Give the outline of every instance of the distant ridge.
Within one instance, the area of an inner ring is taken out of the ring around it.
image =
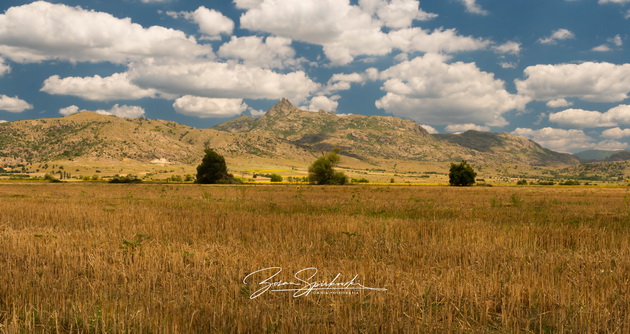
[[[630,151],[622,151],[616,150],[618,151],[600,150],[589,150],[581,152],[574,154],[574,155],[583,161],[615,161],[630,160]]]
[[[454,161],[465,159],[474,162],[520,163],[532,165],[578,164],[578,159],[572,156],[545,149],[531,140],[505,133],[501,134],[471,131],[458,135],[431,135],[416,122],[393,117],[352,115],[341,116],[325,111],[313,112],[301,110],[283,98],[261,118],[243,116],[208,129],[197,129],[171,121],[140,118],[132,119],[103,115],[87,111],[64,117],[0,123],[0,163],[41,162],[66,159],[117,160],[131,159],[147,163],[156,160],[192,164],[198,162],[205,147],[211,147],[228,158],[259,158],[282,159],[304,165],[323,152],[338,147],[343,155],[374,164],[384,159],[415,161]]]

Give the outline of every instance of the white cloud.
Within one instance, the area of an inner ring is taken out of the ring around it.
[[[605,130],[602,132],[602,136],[606,138],[612,138],[617,139],[621,138],[630,137],[630,128],[622,129],[618,127],[617,127]]]
[[[264,39],[260,37],[254,36],[240,37],[232,36],[231,40],[220,47],[218,54],[222,57],[226,58],[241,59],[244,64],[267,68],[279,68],[294,67],[300,63],[295,58],[295,51],[291,46],[292,42],[289,38],[271,36]]]
[[[11,97],[4,95],[0,95],[0,110],[6,111],[14,113],[19,113],[29,109],[33,109],[33,106],[25,101],[20,99],[17,97]]]
[[[439,132],[438,130],[433,127],[429,125],[423,124],[421,124],[421,127],[425,129],[429,134],[438,134]]]
[[[591,111],[580,109],[568,109],[559,112],[550,114],[549,119],[550,121],[566,127],[570,127],[585,128],[607,126],[612,126],[615,124],[602,122],[602,113],[595,111]]]
[[[337,110],[338,104],[337,100],[340,96],[334,96],[330,98],[325,96],[319,95],[321,96],[316,96],[312,98],[309,106],[307,110],[316,111],[323,110],[329,112],[334,112]]]
[[[487,47],[489,42],[470,37],[458,36],[455,30],[437,29],[431,33],[419,28],[408,28],[414,19],[426,19],[432,17],[418,9],[418,2],[414,0],[364,0],[359,2],[359,6],[353,5],[347,0],[262,0],[260,1],[236,1],[237,6],[248,10],[241,16],[241,26],[246,29],[264,32],[322,46],[326,57],[335,65],[344,65],[354,60],[356,56],[382,56],[390,53],[394,47],[404,51],[435,52],[453,52],[475,50]],[[382,27],[404,28],[387,33],[383,32]]]
[[[508,124],[502,115],[509,110],[522,109],[527,101],[521,97],[510,94],[505,89],[505,83],[501,80],[495,79],[493,74],[481,71],[474,63],[467,63],[459,62],[448,64],[446,56],[434,54],[426,54],[425,56],[401,63],[390,68],[381,73],[381,78],[385,80],[382,89],[388,93],[376,102],[376,106],[383,109],[392,114],[413,119],[421,123],[440,124],[464,124],[468,123],[483,124],[490,126],[502,126]]]
[[[500,62],[499,65],[504,69],[513,69],[517,67],[519,65],[515,62]]]
[[[176,112],[184,115],[202,118],[221,118],[239,115],[249,108],[243,101],[243,99],[208,98],[187,95],[177,99],[174,103],[173,106]]]
[[[11,69],[11,68],[9,65],[5,64],[5,60],[2,58],[0,58],[0,77],[4,76],[5,74],[10,73]]]
[[[373,72],[374,68],[370,68],[363,73],[355,73],[345,74],[341,73],[335,74],[330,78],[326,87],[322,91],[324,94],[351,89],[352,83],[362,83],[373,78],[378,76],[378,71],[375,75]]]
[[[198,9],[193,12],[181,12],[167,11],[166,15],[176,19],[179,18],[183,18],[197,24],[199,28],[199,32],[205,35],[203,39],[219,39],[221,34],[232,34],[234,27],[234,22],[229,18],[225,16],[220,12],[213,9],[209,9],[201,5]]]
[[[598,3],[601,4],[614,3],[621,4],[626,3],[630,3],[630,0],[599,0]]]
[[[414,20],[426,21],[437,17],[437,14],[429,13],[422,11],[419,7],[419,0],[359,0],[359,6],[365,11],[377,17],[385,26],[393,28],[406,28],[411,26]]]
[[[120,106],[117,104],[108,110],[96,110],[95,112],[99,114],[106,115],[110,115],[123,118],[138,118],[144,116],[145,110],[138,106],[132,106],[124,105]]]
[[[142,3],[165,3],[170,1],[172,0],[141,0]]]
[[[585,128],[606,127],[621,125],[630,125],[630,105],[620,105],[610,109],[604,113],[579,109],[569,109],[556,113],[550,114],[549,119],[551,121],[564,126],[571,127]]]
[[[222,34],[231,34],[234,28],[234,22],[230,19],[226,17],[221,13],[215,10],[211,10],[201,6],[194,12],[192,14],[193,21],[199,25],[199,30],[200,32],[209,36],[216,36]]]
[[[608,42],[618,47],[620,47],[623,45],[623,41],[620,35],[618,33],[617,35],[611,38],[607,39]]]
[[[73,105],[71,106],[67,106],[69,107],[59,109],[59,112],[61,115],[68,116],[79,112],[80,110],[78,106]]]
[[[467,12],[474,14],[482,15],[486,15],[489,13],[488,12],[480,7],[476,2],[476,0],[460,0],[464,5],[466,8]]]
[[[621,150],[625,149],[629,146],[630,146],[629,144],[613,140],[605,140],[598,143],[594,146],[595,149],[604,150]]]
[[[245,66],[240,64],[222,63],[207,61],[185,62],[157,62],[150,59],[143,62],[132,64],[130,68],[129,77],[133,83],[146,89],[156,89],[162,92],[179,95],[192,95],[201,97],[216,98],[278,99],[285,97],[297,102],[304,101],[310,94],[318,89],[319,85],[311,80],[304,72],[300,71],[282,74],[266,69]]]
[[[254,108],[248,108],[248,110],[251,116],[254,117],[260,117],[266,114],[266,111],[262,110],[252,109]]]
[[[0,123],[6,123],[9,121],[4,120],[0,120]]]
[[[326,56],[335,64],[342,65],[350,62],[358,55],[385,55],[391,51],[389,40],[386,34],[382,32],[380,22],[357,6],[350,5],[349,1],[329,0],[262,0],[258,5],[248,2],[237,1],[237,5],[248,9],[240,18],[241,26],[246,29],[265,32],[323,46]]]
[[[503,44],[494,46],[493,49],[495,52],[500,53],[517,55],[520,54],[521,50],[521,44],[517,42],[512,41],[508,41]]]
[[[75,62],[104,62],[123,63],[148,57],[171,57],[179,59],[213,54],[211,47],[197,44],[195,40],[186,36],[183,32],[158,26],[146,28],[132,22],[130,18],[120,19],[106,13],[93,11],[59,4],[38,1],[26,5],[9,8],[4,14],[0,15],[0,55],[15,61],[24,63],[51,60],[63,60]]]
[[[596,47],[592,48],[592,51],[601,52],[608,52],[612,50],[608,45],[603,44]]]
[[[586,101],[599,102],[618,102],[626,99],[630,90],[630,64],[617,65],[609,63],[584,62],[580,64],[538,65],[527,67],[524,71],[526,79],[514,81],[519,93],[535,100],[550,100],[571,97],[576,97]]]
[[[451,53],[465,51],[471,51],[483,49],[489,46],[491,42],[481,39],[458,35],[456,29],[436,29],[431,33],[419,28],[410,28],[391,32],[389,35],[392,41],[392,45],[404,52],[419,52],[440,53],[444,52]]]
[[[557,99],[551,100],[546,103],[547,107],[552,108],[554,108],[567,107],[572,105],[572,103],[563,98],[561,98]]]
[[[619,48],[623,45],[623,41],[620,35],[619,34],[615,36],[607,39],[607,44],[603,44],[593,48],[592,51],[601,52],[608,52]]]
[[[546,127],[546,128],[535,130],[527,128],[518,128],[512,132],[512,134],[525,137],[533,140],[542,146],[556,151],[565,152],[581,149],[593,148],[595,145],[593,138],[588,136],[581,130],[571,129],[569,130]]]
[[[629,10],[625,13],[624,18],[626,19],[630,19],[630,10]]]
[[[457,133],[466,132],[464,131],[472,130],[486,132],[490,131],[490,128],[486,126],[482,126],[470,123],[466,124],[450,124],[445,127],[446,132]]]
[[[564,29],[559,29],[553,32],[552,33],[549,37],[539,39],[538,43],[551,45],[553,44],[557,44],[558,41],[569,39],[574,39],[575,37],[574,33],[567,29],[562,28]]]
[[[52,76],[45,80],[41,91],[51,94],[58,95],[67,95],[76,96],[87,100],[98,101],[128,100],[139,99],[147,97],[156,97],[157,91],[153,89],[143,89],[131,83],[127,73],[117,73],[107,77],[102,77],[98,75],[91,77],[73,77],[61,78],[57,75]]]

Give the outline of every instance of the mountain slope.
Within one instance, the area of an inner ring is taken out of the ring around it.
[[[415,122],[393,117],[350,115],[340,116],[332,113],[303,111],[284,99],[258,119],[244,116],[209,129],[199,129],[169,121],[144,119],[129,119],[84,112],[60,118],[19,121],[0,124],[0,164],[9,164],[77,159],[122,161],[127,158],[147,163],[157,160],[189,164],[198,163],[205,147],[211,147],[228,158],[253,159],[282,160],[305,166],[322,152],[339,147],[341,154],[376,166],[384,160],[419,161],[456,161],[462,159],[482,163],[517,163],[533,165],[575,164],[578,160],[572,156],[544,149],[530,140],[508,134],[485,133],[470,131],[460,135],[431,135]]]
[[[584,161],[598,161],[605,160],[619,151],[596,150],[586,150],[588,151],[584,151],[577,153],[574,154],[575,156]]]
[[[283,99],[262,117],[257,119],[245,116],[216,126],[212,129],[233,133],[262,133],[284,139],[295,145],[311,151],[325,151],[337,146],[345,154],[364,160],[374,157],[393,159],[431,161],[447,161],[464,159],[474,162],[490,162],[494,161],[523,163],[534,165],[577,164],[579,160],[569,154],[558,153],[544,148],[531,140],[505,133],[500,134],[470,131],[457,135],[453,134],[432,136],[416,122],[393,117],[351,115],[343,116],[325,112],[309,112],[301,110],[293,105],[288,100]]]
[[[523,161],[528,161],[533,165],[550,165],[567,163],[576,165],[579,161],[572,154],[560,153],[543,148],[538,144],[528,139],[507,133],[500,133],[482,132],[470,130],[460,134],[445,134],[435,135],[435,137],[480,152],[488,153],[502,157],[510,157],[514,159],[520,158]]]

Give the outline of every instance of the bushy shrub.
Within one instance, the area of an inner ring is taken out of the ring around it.
[[[117,175],[112,178],[112,179],[107,182],[110,183],[140,183],[143,181],[142,180],[133,175],[129,175],[123,176]]]
[[[449,175],[449,184],[452,186],[472,186],[475,182],[475,178],[477,174],[469,164],[464,160],[459,164],[451,163]]]
[[[227,166],[224,157],[220,155],[213,150],[209,148],[205,150],[205,155],[202,160],[202,162],[197,168],[196,183],[205,184],[225,184],[240,183],[235,180],[233,176],[227,172]]]
[[[323,185],[343,185],[348,183],[348,179],[344,173],[335,171],[334,167],[338,165],[340,158],[337,150],[326,154],[316,160],[308,169],[309,175],[309,181],[314,184]]]

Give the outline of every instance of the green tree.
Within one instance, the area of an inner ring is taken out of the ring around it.
[[[310,183],[321,185],[342,185],[347,183],[348,179],[344,173],[335,171],[334,167],[336,167],[340,161],[340,157],[337,150],[324,154],[324,155],[316,160],[308,169]]]
[[[452,186],[472,186],[475,182],[475,178],[477,174],[469,164],[464,160],[459,164],[451,163],[450,171],[449,176],[449,184]]]
[[[227,172],[227,166],[224,157],[220,155],[208,147],[205,151],[205,155],[201,163],[197,168],[197,174],[195,183],[206,184],[220,184],[233,183],[234,179],[232,175]]]
[[[283,181],[283,177],[281,175],[277,174],[271,174],[270,177],[270,181],[273,182],[281,182]]]

